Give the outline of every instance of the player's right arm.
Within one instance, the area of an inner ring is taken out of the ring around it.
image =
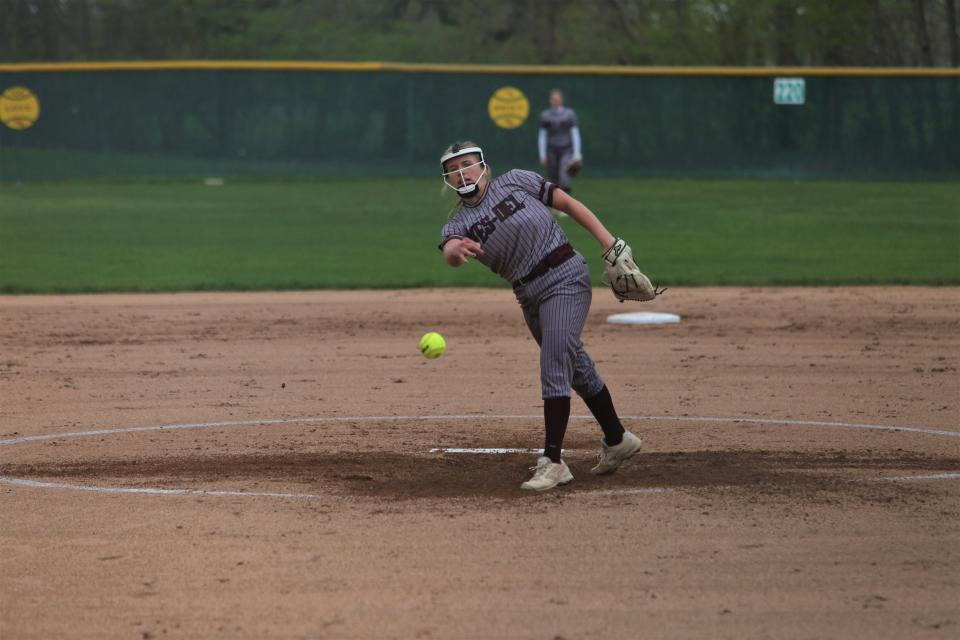
[[[468,258],[483,254],[481,244],[467,237],[453,237],[446,241],[442,248],[445,261],[452,267],[458,267],[467,262]]]

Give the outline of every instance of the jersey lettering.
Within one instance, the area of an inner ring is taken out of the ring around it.
[[[504,221],[525,206],[524,202],[517,200],[512,193],[503,200],[492,208],[493,212],[500,221]]]
[[[495,223],[493,218],[486,217],[480,220],[470,227],[467,235],[477,242],[481,243],[485,242],[495,229]]]
[[[496,229],[496,220],[504,221],[510,217],[515,213],[525,207],[525,203],[510,194],[503,200],[492,208],[495,217],[486,217],[471,225],[468,231],[467,235],[474,240],[481,243],[485,242]]]

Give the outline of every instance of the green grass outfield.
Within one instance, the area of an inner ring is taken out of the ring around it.
[[[351,180],[229,181],[216,187],[193,181],[33,183],[0,185],[0,293],[365,288],[440,286],[507,286],[478,262],[455,270],[445,266],[435,245],[453,199],[441,196],[440,180]],[[655,282],[668,286],[732,285],[960,284],[960,184],[916,183],[583,179],[575,181],[576,193],[614,233],[628,239],[639,264]],[[569,218],[561,221],[576,247],[589,258],[595,282],[600,283],[599,246]]]

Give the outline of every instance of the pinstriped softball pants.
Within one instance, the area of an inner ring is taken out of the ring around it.
[[[521,305],[527,326],[540,348],[540,373],[543,398],[569,397],[572,389],[583,398],[593,397],[603,389],[604,383],[596,370],[595,364],[583,348],[581,337],[592,299],[592,287],[586,263],[581,256],[575,256],[562,265],[517,291],[517,298]]]

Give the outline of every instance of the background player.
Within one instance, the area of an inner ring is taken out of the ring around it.
[[[440,247],[447,263],[456,268],[473,257],[512,284],[527,325],[540,348],[540,374],[544,409],[545,435],[543,456],[539,458],[532,478],[521,485],[521,489],[542,491],[571,482],[574,478],[561,458],[562,444],[569,417],[571,389],[581,396],[603,430],[599,462],[591,471],[595,474],[610,473],[641,448],[640,439],[622,427],[607,388],[583,346],[580,338],[592,300],[592,287],[586,260],[574,250],[548,207],[563,211],[592,234],[603,250],[612,247],[616,240],[588,208],[534,172],[514,169],[494,179],[479,146],[469,141],[453,144],[441,156],[444,182],[458,193],[462,203],[442,230]]]
[[[576,114],[573,109],[565,106],[562,92],[557,88],[550,91],[549,102],[550,108],[542,112],[540,129],[538,136],[538,148],[541,165],[547,168],[549,180],[567,193],[571,193],[571,170],[576,171],[582,163],[580,131]]]

